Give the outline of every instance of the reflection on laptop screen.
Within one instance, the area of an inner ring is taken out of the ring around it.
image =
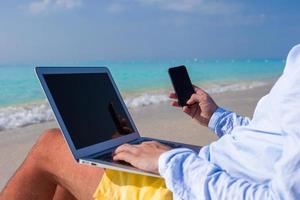
[[[76,148],[77,149],[83,148],[101,142],[124,135],[128,134],[133,132],[133,126],[128,118],[124,109],[108,76],[106,73],[83,73],[79,74],[47,74],[43,76],[51,93],[62,118]]]

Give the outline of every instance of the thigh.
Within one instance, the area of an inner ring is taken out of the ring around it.
[[[56,190],[54,196],[52,200],[76,200],[76,199],[69,191],[62,187],[58,185],[56,188]]]
[[[69,191],[73,195],[78,199],[92,199],[92,196],[98,185],[101,179],[104,170],[97,167],[84,165],[80,164],[74,160],[68,147],[61,133],[58,129],[54,129],[46,132],[40,139],[38,143],[39,147],[35,148],[39,156],[38,160],[40,168],[45,172],[49,174],[49,178],[51,179]]]

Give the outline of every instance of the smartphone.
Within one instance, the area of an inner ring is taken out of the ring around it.
[[[183,65],[181,66],[169,68],[168,72],[174,88],[176,94],[178,98],[178,102],[181,107],[185,106],[188,104],[186,102],[190,99],[191,95],[195,93],[194,88],[189,77],[186,67]]]

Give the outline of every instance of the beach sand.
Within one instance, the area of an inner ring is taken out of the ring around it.
[[[153,105],[131,109],[130,112],[141,135],[143,136],[159,138],[163,139],[183,142],[202,146],[210,143],[217,139],[217,138],[211,131],[204,127],[202,127],[182,112],[181,109],[172,107],[167,103],[162,103],[157,105]],[[0,191],[4,187],[6,183],[24,159],[32,146],[44,130],[57,127],[56,122],[49,122],[0,132]],[[251,117],[258,100],[269,91],[274,82],[275,81],[270,81],[268,85],[244,91],[229,92],[216,94],[212,95],[218,105],[228,110],[232,110],[242,115]]]

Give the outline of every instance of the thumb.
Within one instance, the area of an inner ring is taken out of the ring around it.
[[[199,103],[200,102],[200,98],[197,94],[193,94],[189,100],[188,99],[187,104],[191,105],[195,103]]]
[[[199,93],[203,93],[206,94],[206,92],[202,89],[199,87],[195,85],[193,85],[195,92],[199,94]]]

